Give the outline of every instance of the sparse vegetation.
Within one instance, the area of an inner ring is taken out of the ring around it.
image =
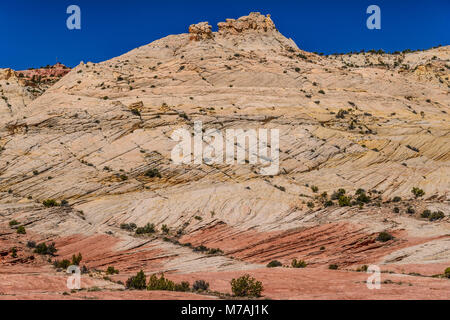
[[[149,170],[145,173],[145,175],[146,177],[153,178],[157,177],[160,178],[162,177],[158,169],[154,168]]]
[[[147,234],[151,234],[156,232],[155,227],[155,225],[151,223],[146,223],[148,224],[143,227],[141,227],[137,228],[135,233],[138,235]]]
[[[291,263],[291,266],[294,268],[304,268],[308,265],[307,264],[304,260],[301,260],[293,259]]]
[[[55,243],[51,243],[51,244],[47,246],[45,242],[44,243],[38,244],[35,249],[34,252],[42,255],[51,255],[53,256],[57,251],[56,246],[55,248]]]
[[[196,291],[207,291],[209,288],[209,283],[204,280],[196,280],[193,284],[193,290]]]
[[[134,231],[137,227],[138,226],[134,223],[123,223],[120,225],[120,229],[130,231]]]
[[[109,266],[106,271],[106,274],[109,275],[119,274],[119,270],[115,269],[114,266]]]
[[[425,192],[421,189],[417,187],[413,187],[413,189],[411,191],[415,197],[416,198],[417,198],[421,197],[425,195]]]
[[[270,262],[266,265],[267,268],[271,268],[278,267],[282,266],[282,263],[277,260],[274,260]]]
[[[231,280],[231,287],[233,295],[239,297],[260,297],[263,290],[262,282],[258,281],[254,278],[247,274],[239,278]]]
[[[386,242],[391,240],[395,238],[392,235],[387,232],[383,231],[384,232],[380,232],[376,239],[378,241],[382,242]]]
[[[336,264],[330,264],[328,268],[331,270],[338,270],[338,265]]]
[[[17,229],[17,234],[26,234],[26,231],[24,226],[19,226]]]
[[[434,212],[430,215],[429,220],[430,221],[434,221],[442,219],[445,217],[444,213],[442,211],[438,211]]]
[[[56,200],[52,199],[48,199],[43,201],[43,205],[48,208],[53,207],[59,206],[59,205]]]
[[[9,226],[12,227],[16,226],[20,224],[17,220],[12,220],[9,222]]]
[[[127,279],[125,287],[128,289],[142,290],[146,289],[146,277],[143,271],[144,270],[140,270],[136,275],[129,278]]]

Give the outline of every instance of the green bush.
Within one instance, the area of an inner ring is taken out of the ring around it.
[[[337,200],[342,196],[346,194],[346,193],[345,189],[338,189],[337,191],[333,192],[332,197],[331,195],[331,200]]]
[[[51,207],[59,206],[59,204],[55,201],[57,200],[52,199],[48,199],[43,201],[43,205],[48,208]]]
[[[311,185],[311,190],[315,193],[316,193],[320,190],[319,189],[318,187],[313,185],[312,187]]]
[[[196,291],[205,291],[209,289],[209,283],[204,280],[196,280],[193,285],[193,290]]]
[[[160,178],[162,177],[158,169],[154,168],[149,170],[145,173],[145,177],[146,176],[150,178],[154,178],[156,177]]]
[[[11,250],[11,257],[13,258],[17,258],[17,248],[15,247],[14,246]]]
[[[72,265],[77,265],[78,267],[82,259],[82,257],[81,253],[78,253],[78,255],[73,255],[72,258]]]
[[[183,281],[180,284],[176,283],[175,286],[175,291],[182,292],[186,292],[190,291],[190,286],[189,282]]]
[[[109,275],[119,274],[119,270],[115,269],[113,266],[109,266],[106,271],[106,274]]]
[[[168,225],[163,224],[161,228],[161,231],[166,234],[167,234],[171,231],[170,230],[167,226]]]
[[[401,197],[397,196],[393,198],[392,201],[395,202],[400,202],[401,201]]]
[[[278,267],[282,266],[282,263],[276,260],[274,260],[270,262],[266,265],[267,268],[271,268]]]
[[[329,267],[330,270],[338,270],[338,265],[336,264],[330,264]]]
[[[120,226],[121,229],[124,230],[130,231],[134,231],[137,227],[135,223],[131,223],[127,224],[128,223],[122,223]]]
[[[434,212],[430,215],[429,220],[430,221],[434,221],[442,219],[445,217],[444,213],[441,211],[436,211],[438,212]]]
[[[415,187],[413,187],[413,189],[411,191],[415,197],[416,198],[417,198],[421,197],[425,195],[425,193],[422,189]]]
[[[19,226],[17,229],[17,234],[26,234],[26,231],[24,226]]]
[[[147,286],[147,290],[159,290],[174,291],[175,289],[175,284],[173,281],[169,280],[164,277],[164,274],[161,274],[161,276],[158,280],[158,278],[154,273],[150,278]]]
[[[136,230],[136,234],[138,235],[145,234],[151,234],[156,232],[155,227],[156,226],[152,223],[153,224],[148,223],[146,226],[137,228]]]
[[[135,275],[137,276],[133,276],[129,278],[126,282],[126,288],[129,289],[144,290],[146,287],[146,277],[143,271],[142,270]]]
[[[350,197],[348,197],[344,195],[343,195],[341,196],[340,196],[338,201],[339,205],[339,206],[343,207],[346,206],[350,206]]]
[[[334,206],[332,205],[334,204],[333,201],[329,200],[328,200],[324,203],[325,208],[326,207]]]
[[[20,224],[19,222],[15,220],[11,220],[9,223],[9,226],[12,227],[13,227]]]
[[[231,280],[231,287],[233,295],[239,297],[260,297],[263,290],[262,282],[258,281],[254,278],[247,274],[239,278]]]
[[[427,209],[423,211],[421,215],[422,218],[429,218],[431,214],[431,211]]]
[[[395,238],[390,234],[387,232],[383,232],[385,231],[381,232],[380,232],[376,239],[378,241],[382,242],[386,242],[391,240]]]
[[[53,266],[56,268],[67,269],[71,264],[71,262],[69,260],[65,259],[61,261],[56,260],[53,262]]]
[[[217,248],[212,248],[210,249],[209,249],[207,253],[210,255],[217,254],[223,254],[223,251],[221,249]]]
[[[307,264],[305,261],[301,260],[293,259],[291,263],[291,266],[294,268],[304,268],[308,265]]]
[[[34,252],[42,255],[54,255],[57,251],[56,246],[55,248],[55,243],[53,243],[47,246],[46,243],[40,243],[42,244],[38,244],[35,249]]]
[[[445,269],[444,274],[446,277],[450,279],[450,267],[449,267]]]
[[[415,212],[414,208],[413,208],[410,206],[408,207],[406,212],[409,214],[414,214]]]

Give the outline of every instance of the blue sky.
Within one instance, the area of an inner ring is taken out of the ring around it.
[[[111,0],[11,0],[0,2],[0,68],[9,67],[18,70],[55,63],[57,59],[68,66],[72,67],[83,61],[97,62],[106,60],[124,53],[136,47],[147,44],[167,35],[187,32],[188,25],[202,21],[209,21],[216,30],[216,24],[226,18],[236,18],[254,11],[270,14],[280,32],[293,39],[302,50],[328,53],[356,51],[382,48],[386,51],[429,48],[439,44],[448,45],[450,37],[450,0],[405,1],[397,0],[349,0],[295,1],[239,0],[207,0],[173,1],[131,0],[123,1]],[[68,30],[66,26],[67,15],[66,10],[71,3],[80,6],[82,15],[81,30]],[[367,15],[366,10],[371,3],[381,7],[381,30],[367,30],[366,25]]]

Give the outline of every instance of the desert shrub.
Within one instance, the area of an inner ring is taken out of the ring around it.
[[[160,178],[162,177],[158,169],[154,168],[149,170],[145,173],[145,177],[146,176],[150,178],[154,178],[156,177]]]
[[[26,231],[24,226],[19,226],[17,229],[17,234],[26,234]]]
[[[337,191],[333,192],[333,194],[331,196],[331,200],[338,200],[341,196],[345,195],[346,192],[345,189],[338,189]]]
[[[338,201],[339,205],[339,206],[343,207],[346,206],[350,206],[350,197],[348,197],[344,195],[343,195],[341,196],[340,196]]]
[[[392,201],[395,202],[400,202],[401,201],[401,197],[397,196],[393,198]]]
[[[413,187],[413,189],[411,191],[415,197],[416,198],[417,198],[421,197],[425,195],[425,193],[422,189],[415,187]]]
[[[47,246],[45,242],[44,243],[38,244],[35,249],[34,252],[42,255],[54,255],[57,251],[56,246],[55,248],[55,243],[51,243],[51,244]]]
[[[314,206],[314,202],[310,201],[307,203],[307,205],[309,208],[313,208]]]
[[[210,255],[215,254],[223,254],[223,251],[221,249],[217,248],[212,248],[208,250],[208,254]]]
[[[390,234],[387,232],[383,232],[385,231],[381,232],[380,232],[376,239],[378,241],[382,242],[386,242],[395,238]]]
[[[186,292],[190,291],[190,286],[189,282],[183,281],[182,282],[178,284],[177,282],[175,285],[175,291],[182,292]]]
[[[34,241],[28,241],[26,246],[29,248],[35,248],[36,246],[36,242]]]
[[[239,278],[231,280],[231,287],[233,295],[240,297],[260,297],[263,290],[262,282],[258,281],[254,278],[247,274]]]
[[[67,200],[62,200],[60,204],[60,206],[68,206],[69,204]]]
[[[421,215],[422,218],[429,218],[431,214],[431,211],[427,209],[423,211]]]
[[[10,221],[9,222],[9,226],[12,227],[13,227],[20,224],[17,220],[12,220]]]
[[[209,283],[204,280],[196,280],[193,284],[193,290],[196,291],[205,291],[209,289]]]
[[[449,267],[445,269],[444,274],[447,278],[450,278],[450,267]]]
[[[164,273],[163,275],[162,273],[159,279],[156,274],[153,274],[150,278],[147,286],[147,290],[159,290],[174,291],[175,289],[175,284],[173,281],[169,280],[164,277]]]
[[[115,269],[114,266],[109,266],[106,271],[106,274],[109,275],[119,274],[119,270]]]
[[[414,214],[415,212],[414,208],[413,208],[410,206],[408,207],[406,212],[409,214]]]
[[[193,251],[198,252],[204,252],[208,251],[208,248],[206,246],[202,245],[198,246],[193,249]]]
[[[340,109],[336,115],[336,118],[340,119],[344,119],[346,114],[348,114],[348,111],[341,109]]]
[[[49,207],[53,207],[58,206],[58,202],[57,204],[56,200],[52,199],[48,199],[43,201],[43,205],[48,208]]]
[[[330,270],[337,270],[338,269],[338,265],[336,264],[330,264],[329,267]]]
[[[202,217],[198,216],[196,216],[193,218],[199,221],[202,221],[203,220]]]
[[[442,219],[445,217],[444,213],[441,211],[436,211],[438,212],[434,212],[430,215],[429,220],[430,221],[434,221]]]
[[[291,263],[291,266],[294,268],[304,268],[308,265],[307,264],[304,260],[298,260],[297,262],[297,259],[293,259]]]
[[[270,262],[265,266],[269,268],[278,267],[282,266],[282,263],[277,260],[274,260]]]
[[[357,203],[369,203],[371,201],[370,197],[366,194],[365,190],[361,189],[358,189],[355,194]]]
[[[400,211],[401,210],[397,207],[394,207],[393,211],[395,212],[393,213],[399,213]]]
[[[141,270],[135,275],[137,276],[133,276],[127,279],[125,287],[128,289],[144,290],[146,287],[146,277],[143,271]]]
[[[355,270],[358,272],[367,272],[368,268],[368,267],[367,265],[363,265],[359,267]]]
[[[13,258],[17,258],[17,249],[18,248],[14,247],[12,248],[11,249],[11,257]]]
[[[333,201],[329,200],[328,200],[324,203],[325,208],[326,207],[334,206],[332,205],[334,204]]]
[[[315,193],[317,193],[319,189],[318,187],[313,185],[312,187],[311,185],[311,190]]]
[[[319,90],[318,93],[323,94],[325,94],[325,91],[323,90]]]
[[[72,265],[77,265],[77,267],[80,263],[82,259],[82,257],[81,253],[78,253],[78,255],[73,255],[72,258]]]
[[[135,109],[131,109],[131,113],[134,115],[139,116],[141,116],[141,114],[139,110],[134,108]]]
[[[131,223],[127,224],[128,223],[122,223],[120,226],[121,229],[123,230],[132,231],[136,229],[137,227],[135,223]]]
[[[53,262],[53,266],[56,268],[67,269],[71,264],[71,262],[69,260],[65,259],[60,261],[56,260]]]
[[[168,234],[170,230],[167,226],[168,225],[163,224],[161,228],[161,231],[166,234]]]
[[[146,226],[137,228],[136,230],[136,234],[138,235],[143,234],[149,234],[154,233],[156,232],[154,224],[152,224],[148,223]]]

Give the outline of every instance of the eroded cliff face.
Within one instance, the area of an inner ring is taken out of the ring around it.
[[[332,263],[353,271],[360,264],[378,263],[388,270],[438,274],[449,261],[449,162],[450,158],[448,89],[449,47],[395,55],[371,53],[324,57],[303,51],[277,31],[271,17],[253,13],[248,16],[220,23],[216,33],[207,22],[189,26],[189,33],[169,36],[105,62],[80,64],[35,100],[17,85],[16,97],[23,97],[25,107],[11,102],[12,110],[0,132],[0,221],[3,247],[2,266],[25,273],[35,269],[56,274],[45,259],[28,260],[34,254],[25,245],[26,241],[56,241],[61,259],[81,251],[88,268],[103,270],[112,263],[122,271],[114,280],[122,280],[142,268],[148,273],[165,271],[173,277],[191,280],[200,275],[229,279],[238,270],[247,270],[263,277],[269,284],[269,297],[281,298],[280,292],[288,289],[301,298],[298,287],[281,288],[262,267],[275,258],[288,266],[293,258],[308,261],[308,272],[333,277],[322,270]],[[278,175],[264,176],[259,174],[260,165],[248,162],[241,165],[193,163],[176,166],[170,154],[176,143],[170,137],[174,130],[184,128],[193,133],[195,121],[201,121],[204,130],[251,129],[277,129],[280,133],[280,169]],[[401,293],[420,298],[428,297],[425,288],[436,288],[437,297],[448,297],[448,283],[441,279],[407,277],[411,283],[425,283],[424,287],[401,287]],[[145,224],[154,223],[158,232],[149,236],[138,236],[119,227],[125,223]],[[340,286],[347,286],[356,296],[364,289],[355,285],[353,272],[347,271]],[[27,234],[20,236],[7,223],[14,218],[26,226]],[[344,189],[351,205],[342,207],[333,195],[340,188]],[[101,272],[96,283],[106,289],[98,296],[108,296],[116,284],[103,281]],[[443,218],[432,222],[420,216],[424,210],[444,213]],[[47,208],[41,203],[46,199],[67,200],[69,205]],[[337,297],[331,287],[316,285],[311,292]],[[21,80],[10,71],[4,71],[0,82],[17,83]],[[386,230],[396,238],[383,243],[376,240],[379,233]],[[222,250],[212,254],[192,249],[201,245]],[[19,260],[13,259],[8,253],[13,244],[19,248]],[[426,195],[415,198],[411,192],[413,186],[422,189]],[[357,200],[362,188],[369,201]],[[286,269],[280,277],[292,278],[291,269]],[[57,296],[63,292],[55,286],[49,289]],[[217,282],[212,286],[222,290],[223,282]]]

